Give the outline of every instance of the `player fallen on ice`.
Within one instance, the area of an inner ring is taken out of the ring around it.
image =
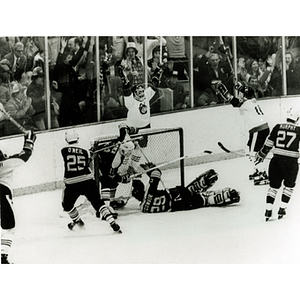
[[[253,157],[255,157],[255,155],[261,148],[270,132],[268,122],[264,113],[258,103],[255,97],[254,91],[251,87],[245,86],[240,83],[234,86],[238,92],[238,96],[236,97],[230,94],[228,90],[224,84],[218,82],[217,87],[219,92],[225,101],[230,103],[234,108],[239,108],[241,114],[245,120],[248,126],[249,136],[247,144],[249,153],[249,157],[254,169],[254,173],[249,175],[249,179],[254,181],[254,185],[263,185],[269,183],[268,176],[264,165],[259,166],[255,166]]]
[[[12,245],[15,228],[15,219],[13,205],[13,191],[11,186],[13,174],[13,171],[18,167],[23,165],[31,157],[34,147],[34,143],[36,139],[36,135],[32,131],[28,131],[24,136],[24,142],[22,151],[19,153],[8,157],[0,151],[0,197],[1,219],[1,264],[10,264],[8,257]]]
[[[142,203],[139,204],[143,213],[154,213],[172,211],[179,211],[195,209],[210,206],[224,206],[239,202],[240,200],[239,192],[231,188],[226,188],[214,191],[207,191],[218,179],[218,175],[215,170],[211,169],[198,176],[198,177],[185,187],[177,186],[173,188],[158,190],[158,186],[162,173],[160,169],[156,168],[152,162],[141,165],[147,173],[149,177],[149,182],[146,188],[141,180],[133,180],[133,185],[132,196]]]
[[[137,134],[138,130],[137,128],[128,126],[124,123],[122,123],[118,126],[119,130],[119,136],[118,141],[98,142],[97,149],[90,149],[91,153],[97,155],[99,170],[99,178],[101,189],[101,197],[116,218],[117,214],[111,206],[111,202],[115,202],[116,191],[120,183],[124,184],[128,184],[132,181],[130,176],[137,173],[137,167],[139,167],[139,163],[141,156],[137,148],[139,147],[136,142],[132,141],[130,135]],[[95,216],[100,217],[98,213]]]
[[[107,221],[115,232],[121,233],[120,227],[116,222],[110,211],[100,196],[99,190],[90,167],[91,160],[89,151],[83,148],[78,145],[79,139],[78,133],[74,130],[68,130],[65,134],[65,139],[68,145],[61,150],[64,163],[64,182],[65,186],[63,190],[63,198],[62,205],[65,212],[66,210],[72,221],[68,226],[71,230],[75,225],[84,226],[84,223],[81,218],[77,209],[74,205],[76,201],[81,195],[85,196],[91,203],[96,212],[99,212],[103,219]]]
[[[281,219],[286,213],[286,209],[295,188],[299,167],[298,162],[299,154],[300,128],[297,124],[300,117],[300,111],[292,107],[287,113],[286,122],[275,125],[262,148],[257,152],[255,162],[257,165],[263,161],[273,147],[273,156],[269,164],[269,171],[268,169],[270,183],[266,198],[266,205],[267,205],[265,213],[266,220],[267,222],[272,215],[272,210],[277,194],[283,183],[283,186],[280,205],[278,213],[278,218]]]

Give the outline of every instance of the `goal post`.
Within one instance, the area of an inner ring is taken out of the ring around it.
[[[171,188],[177,186],[184,186],[185,182],[184,181],[185,176],[184,171],[184,160],[173,161],[184,156],[184,141],[183,130],[180,126],[175,128],[152,128],[140,130],[138,134],[131,135],[131,138],[136,140],[137,145],[132,155],[139,157],[138,162],[132,166],[138,174],[139,173],[144,170],[139,165],[150,161],[157,165],[163,164],[167,162],[172,162],[161,167],[162,173],[161,182],[161,187]],[[101,149],[100,145],[107,142],[118,143],[118,135],[104,136],[105,135],[96,137],[91,140],[91,145],[96,153],[93,159],[94,176],[99,188],[101,185],[99,178],[99,155],[101,155],[101,151],[96,151]],[[117,189],[116,198],[122,197],[126,198],[130,197],[131,189],[131,183],[127,184],[119,184]],[[149,177],[144,173],[139,179],[143,181],[144,185],[148,183]]]

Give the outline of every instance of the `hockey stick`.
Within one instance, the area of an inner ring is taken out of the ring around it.
[[[218,37],[220,38],[220,41],[224,51],[227,58],[228,63],[232,73],[235,86],[237,84],[237,80],[235,74],[232,63],[229,56],[228,50],[226,48],[225,44],[224,44],[222,36]]]
[[[255,158],[255,156],[253,155],[248,154],[244,153],[245,154],[236,151],[232,151],[227,148],[220,142],[218,142],[218,146],[224,151],[227,153],[230,153],[243,157]],[[268,157],[263,158],[269,160],[272,158]]]
[[[125,143],[125,141],[121,142],[118,142],[106,147],[105,147],[101,149],[95,150],[97,151],[92,152],[93,154],[104,151],[108,149],[112,148],[118,144],[118,143],[120,144]],[[130,141],[134,141],[133,142],[135,141],[140,140],[144,137],[137,137],[135,138],[131,138],[133,139],[126,140],[126,142]]]
[[[220,142],[218,142],[218,146],[224,151],[227,153],[230,153],[235,154],[241,156],[251,156],[249,155],[238,152],[234,151],[232,151],[227,148]]]
[[[158,168],[160,168],[169,164],[185,159],[198,154],[203,153],[212,154],[212,151],[208,150],[203,150],[205,151],[200,151],[193,153],[192,154],[183,156],[167,162],[161,164],[154,167],[147,169],[149,170],[143,170],[145,171],[135,174],[131,175],[130,177],[132,178],[140,176],[148,172],[150,172]]]
[[[26,134],[29,131],[27,130],[22,126],[13,118],[9,115],[10,114],[6,112],[5,109],[4,109],[0,107],[0,111],[4,114],[5,114],[5,115],[9,120],[11,122],[22,132]]]

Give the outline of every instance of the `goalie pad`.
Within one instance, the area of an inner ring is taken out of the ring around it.
[[[200,175],[194,180],[186,187],[190,192],[192,195],[200,192],[204,192],[208,189],[214,185],[214,184],[218,179],[218,175],[215,170],[211,169],[205,172]]]
[[[211,206],[209,205],[216,206],[220,206],[229,205],[234,203],[238,203],[240,200],[239,192],[234,189],[230,188],[225,188],[220,190],[207,192],[203,194],[203,195],[205,199],[205,206]]]

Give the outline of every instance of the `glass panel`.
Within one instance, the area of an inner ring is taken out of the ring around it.
[[[213,106],[222,104],[225,102],[222,98],[216,91],[215,82],[221,82],[226,85],[229,91],[233,93],[232,58],[233,59],[231,47],[232,45],[231,37],[220,37],[216,36],[208,37],[200,37],[193,37],[193,54],[194,94],[194,100],[195,106]],[[224,49],[223,44],[226,46],[226,52]],[[230,60],[228,62],[228,56]]]
[[[58,37],[47,37],[48,45],[45,50],[45,37],[0,37],[0,101],[15,119],[27,129],[42,130],[128,117],[124,94],[129,91],[123,89],[124,78],[129,81],[131,87],[143,83],[145,88],[151,85],[157,90],[150,102],[151,115],[162,112],[170,112],[191,107],[191,95],[193,98],[195,107],[204,107],[223,104],[212,83],[217,80],[222,81],[233,94],[233,81],[232,68],[234,64],[232,44],[232,37],[206,36],[202,37],[198,36],[192,38],[193,44],[190,50],[191,37],[186,36],[142,37],[138,36]],[[237,49],[236,76],[239,81],[253,87],[258,98],[300,94],[300,68],[299,64],[300,50],[299,37],[286,37],[283,42],[281,37],[271,36],[245,37],[239,35],[236,39]],[[7,120],[0,120],[0,136],[20,133],[19,129]],[[48,53],[49,74],[45,77],[44,62],[46,49]],[[45,84],[49,84],[50,99],[46,99]],[[282,76],[282,68],[286,68],[286,76]],[[50,111],[48,116],[47,103],[50,103]],[[284,64],[282,60],[283,52],[285,57]],[[189,67],[193,66],[192,75]],[[282,52],[282,44],[286,48]],[[100,46],[96,52],[96,45]],[[282,85],[286,81],[286,87]],[[144,44],[146,48],[143,52]]]
[[[282,77],[279,73],[279,60],[281,56],[281,37],[269,37],[263,36],[253,37],[249,36],[247,37],[239,36],[237,39],[237,60],[238,58],[237,67],[237,76],[239,81],[252,87],[255,91],[256,97],[259,98],[282,95]]]

